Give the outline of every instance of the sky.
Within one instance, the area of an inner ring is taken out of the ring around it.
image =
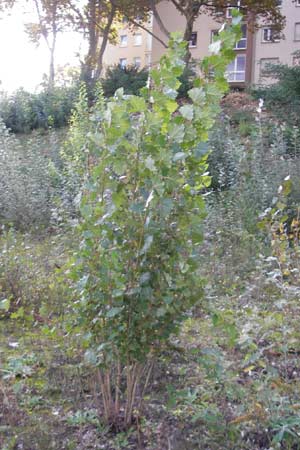
[[[29,39],[24,30],[24,23],[29,22],[33,22],[35,16],[28,9],[28,3],[25,10],[19,3],[13,9],[10,14],[1,14],[0,25],[0,90],[11,92],[20,87],[24,87],[27,90],[34,92],[38,85],[42,82],[43,74],[48,73],[49,61],[49,55],[48,50],[44,42],[37,47],[29,41]],[[79,65],[78,57],[75,56],[82,46],[80,36],[71,32],[67,32],[58,37],[56,56],[56,65],[62,65],[69,64],[73,66]]]

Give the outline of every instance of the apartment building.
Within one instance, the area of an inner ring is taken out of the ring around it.
[[[119,24],[118,37],[118,41],[116,45],[108,44],[104,57],[104,65],[107,66],[116,64],[120,64],[123,68],[127,65],[133,65],[139,68],[151,66],[152,50],[152,37],[146,30],[139,28],[132,28],[125,18],[121,24]],[[145,28],[151,31],[153,26],[152,16],[147,23],[144,24]]]
[[[282,63],[291,66],[300,64],[300,60],[299,56],[295,55],[295,52],[300,51],[300,0],[281,0],[278,7],[282,8],[282,13],[286,18],[286,25],[284,31],[283,29],[284,38],[279,38],[270,27],[263,26],[255,33],[253,50],[252,65],[252,75],[251,79],[255,84],[259,83],[268,82],[264,75],[264,69],[268,63],[276,64],[277,63]]]
[[[283,63],[292,66],[300,63],[300,59],[295,52],[300,51],[300,0],[278,0],[278,5],[286,19],[286,26],[281,37],[269,26],[263,25],[254,32],[249,31],[246,22],[242,26],[242,37],[235,47],[236,58],[228,67],[227,75],[230,83],[233,87],[244,87],[250,84],[269,83],[273,81],[265,76],[264,70],[268,63]],[[124,20],[119,32],[119,42],[116,46],[108,45],[105,57],[105,64],[119,64],[123,66],[133,64],[139,67],[155,65],[166,50],[160,41],[167,43],[167,37],[161,30],[156,20],[152,17],[146,26],[158,39],[153,38],[149,33],[139,28],[132,30]],[[196,21],[189,47],[193,59],[200,60],[208,54],[208,49],[213,37],[220,27],[224,16],[220,17],[220,22],[209,15],[201,14]],[[185,26],[185,19],[170,1],[163,1],[158,4],[158,12],[166,28],[169,32],[184,30]],[[231,9],[227,8],[225,13],[227,18],[231,18]]]

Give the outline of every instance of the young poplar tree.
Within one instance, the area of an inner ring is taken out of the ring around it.
[[[186,43],[179,34],[172,35],[168,52],[161,60],[158,68],[151,71],[151,84],[142,91],[142,96],[124,96],[121,88],[106,104],[101,97],[90,118],[91,124],[85,146],[86,157],[94,161],[82,193],[80,235],[80,248],[72,276],[77,280],[79,321],[87,333],[89,349],[86,353],[87,360],[97,367],[97,374],[103,402],[103,416],[106,422],[119,429],[129,427],[134,418],[134,408],[138,409],[148,382],[154,359],[170,336],[178,331],[187,311],[202,298],[202,283],[197,272],[201,261],[198,248],[202,240],[202,220],[206,212],[202,192],[210,183],[205,144],[219,108],[219,101],[228,87],[224,75],[227,65],[234,56],[233,47],[240,34],[240,17],[235,17],[230,28],[223,27],[210,49],[212,54],[201,63],[202,77],[195,80],[194,86],[189,92],[190,103],[180,107],[176,100],[180,84],[178,80],[185,67]]]

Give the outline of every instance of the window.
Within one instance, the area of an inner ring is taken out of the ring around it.
[[[300,0],[296,0],[296,6],[300,6]]]
[[[136,68],[140,68],[141,66],[141,58],[139,57],[135,57],[134,60],[134,65]]]
[[[300,23],[295,23],[294,36],[294,40],[296,41],[300,41]]]
[[[146,63],[149,68],[151,67],[151,53],[148,53],[146,56]]]
[[[267,71],[268,67],[268,66],[276,64],[280,63],[279,62],[279,58],[262,58],[260,61],[260,76],[264,77],[268,77],[270,76]]]
[[[124,69],[126,67],[127,63],[127,59],[125,58],[120,58],[119,60],[119,64],[122,69]]]
[[[277,7],[281,7],[282,5],[282,0],[276,0],[276,5]]]
[[[197,32],[193,32],[191,35],[191,37],[189,41],[189,47],[196,47],[197,45]]]
[[[277,31],[272,28],[263,28],[262,31],[262,41],[265,42],[278,42],[280,39],[278,31]]]
[[[219,30],[212,30],[211,33],[211,41],[209,42],[213,43],[215,37],[219,35]]]
[[[234,61],[232,62],[228,65],[226,73],[227,73],[227,78],[229,82],[244,82],[245,80],[246,60],[246,55],[237,55]]]
[[[247,26],[246,24],[242,24],[241,29],[242,33],[242,37],[236,44],[235,48],[238,49],[246,49],[247,47]]]
[[[141,46],[142,44],[142,34],[138,33],[134,35],[134,45],[137,46]]]
[[[232,11],[233,7],[228,7],[226,10],[226,18],[232,18]]]
[[[127,35],[121,35],[120,38],[120,46],[122,47],[126,47],[128,44],[128,39]]]
[[[241,4],[241,0],[236,0],[236,5],[235,7],[231,6],[232,7],[227,7],[226,12],[226,18],[232,18],[232,10],[235,9],[240,9]]]
[[[300,66],[300,56],[293,56],[293,66]]]

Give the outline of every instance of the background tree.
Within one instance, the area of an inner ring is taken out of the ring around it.
[[[104,0],[89,0],[84,4],[76,0],[68,0],[68,5],[71,12],[70,17],[76,30],[83,33],[88,42],[88,51],[82,63],[82,80],[86,82],[88,86],[93,86],[101,75],[103,64],[103,58],[108,42],[114,42],[117,36],[117,24],[121,21],[123,17],[130,18],[134,21],[134,18],[139,17],[139,21],[143,22],[150,10],[150,5],[148,1],[144,1],[114,0],[110,1]]]
[[[49,87],[53,89],[55,78],[55,67],[54,63],[57,37],[58,33],[62,32],[68,25],[68,17],[67,4],[65,0],[33,0],[33,4],[36,12],[38,21],[36,22],[26,24],[26,30],[32,42],[38,44],[42,38],[44,39],[50,54],[49,79]]]

